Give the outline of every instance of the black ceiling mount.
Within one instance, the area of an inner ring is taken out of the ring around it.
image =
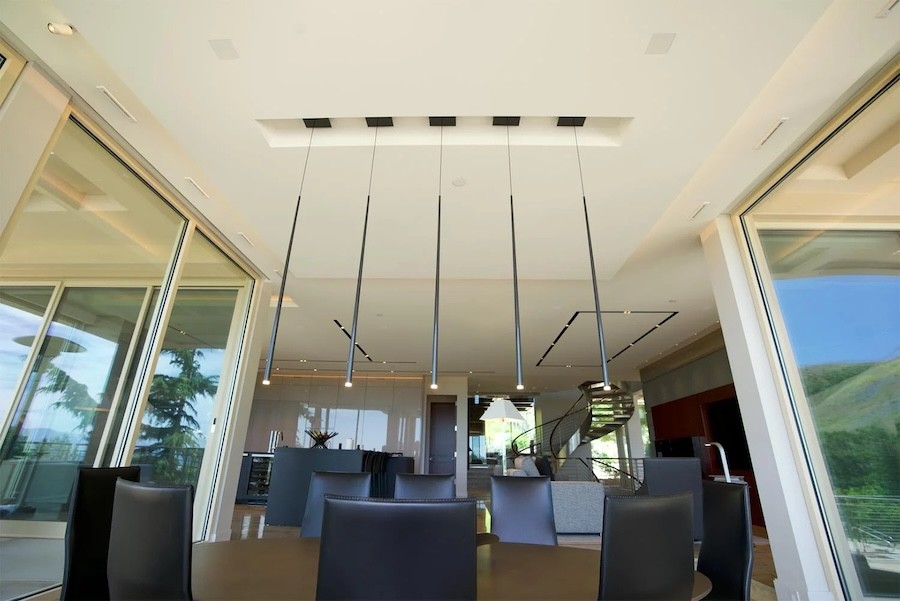
[[[445,116],[439,117],[433,116],[429,118],[429,122],[430,126],[456,126],[456,116]]]
[[[332,127],[331,123],[329,118],[304,118],[303,121],[307,128],[328,128]]]
[[[571,116],[567,117],[560,116],[558,119],[557,126],[575,126],[580,127],[584,125],[586,118],[584,117],[575,117]]]
[[[392,117],[366,117],[366,122],[369,127],[389,127],[393,126],[393,122]]]
[[[520,122],[520,116],[494,116],[493,119],[493,126],[518,126]]]

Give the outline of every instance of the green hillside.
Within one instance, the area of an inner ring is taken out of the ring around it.
[[[897,424],[900,419],[900,358],[883,363],[818,365],[803,368],[802,375],[810,404],[820,432],[837,431],[851,431],[872,426],[877,426],[897,434]]]

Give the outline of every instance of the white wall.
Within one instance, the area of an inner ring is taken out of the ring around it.
[[[418,472],[420,462],[423,426],[423,378],[368,378],[356,375],[353,388],[345,388],[343,376],[283,376],[273,375],[271,386],[256,385],[244,450],[249,451],[267,451],[270,430],[283,431],[283,445],[295,447],[309,447],[313,442],[305,431],[311,429],[335,431],[339,434],[328,443],[328,447],[335,449],[351,440],[352,449],[358,444],[362,449],[401,453],[414,457]]]
[[[23,70],[0,109],[0,232],[4,232],[11,223],[13,212],[39,165],[40,160],[54,133],[63,121],[70,96],[63,93],[29,63]]]

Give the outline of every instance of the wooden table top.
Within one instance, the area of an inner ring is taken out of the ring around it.
[[[267,599],[315,600],[318,565],[319,538],[276,538],[272,539],[253,539],[197,544],[193,547],[192,585],[194,597],[203,601]],[[600,551],[567,547],[508,543],[495,543],[477,546],[478,599],[483,601],[508,599],[531,600],[594,600],[598,597]],[[711,591],[711,583],[704,575],[695,572],[694,599],[701,599]]]

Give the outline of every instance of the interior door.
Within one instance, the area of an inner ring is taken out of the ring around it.
[[[455,474],[456,468],[456,408],[455,401],[432,401],[429,405],[429,450],[428,474]]]

